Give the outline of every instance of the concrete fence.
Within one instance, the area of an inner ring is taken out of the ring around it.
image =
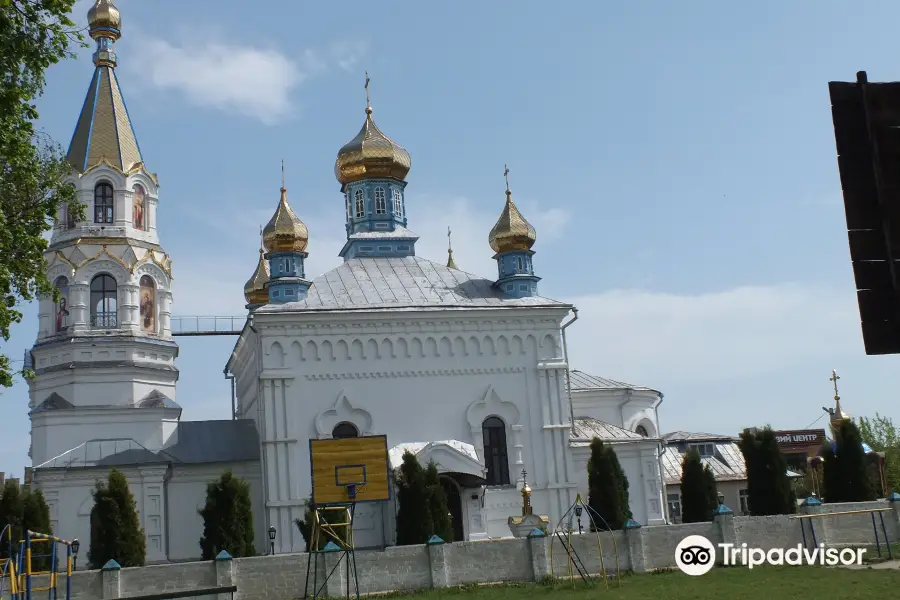
[[[537,537],[396,547],[380,551],[362,551],[355,553],[361,594],[424,589],[475,583],[542,581],[550,576],[565,577],[569,572],[568,556],[558,537]],[[113,563],[101,570],[75,572],[72,585],[75,600],[120,598],[172,591],[237,585],[239,600],[290,600],[303,597],[307,574],[308,555],[304,553],[233,559],[224,552],[214,561],[167,564],[125,569]],[[625,531],[572,535],[572,546],[589,572],[642,572],[675,567],[675,547],[687,535],[703,535],[714,543],[730,543],[763,549],[795,547],[803,542],[800,519],[789,516],[748,517],[736,515],[722,506],[712,522],[644,527],[632,522]],[[890,541],[900,541],[900,495],[895,494],[886,502],[820,505],[815,500],[804,503],[799,514],[828,514],[813,519],[816,544],[866,546],[876,543],[871,513],[835,514],[876,508],[891,509],[874,515],[879,539],[883,543],[881,515]],[[343,564],[327,582],[327,595],[334,597],[346,596],[346,573]],[[319,584],[343,555],[337,552],[320,554],[318,573]],[[813,547],[808,521],[805,529],[807,547]]]

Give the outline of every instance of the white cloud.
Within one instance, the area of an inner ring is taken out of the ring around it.
[[[332,61],[340,68],[346,71],[352,71],[361,58],[365,55],[368,49],[368,42],[365,40],[343,40],[332,43],[329,52]]]
[[[570,356],[574,367],[592,373],[654,387],[673,384],[721,382],[746,378],[760,380],[768,375],[812,364],[837,364],[833,361],[859,356],[862,351],[855,295],[851,288],[844,290],[796,284],[749,286],[701,294],[674,294],[636,290],[614,290],[569,299],[579,308],[579,319],[568,331]],[[763,389],[760,394],[766,395],[772,391]]]
[[[135,46],[136,51],[129,61],[129,66],[143,73],[152,85],[162,90],[181,92],[188,101],[198,106],[214,108],[257,118],[267,124],[272,124],[289,115],[291,108],[290,95],[294,88],[312,74],[325,67],[312,51],[305,52],[297,62],[276,50],[214,42],[180,47],[163,40],[140,35]]]

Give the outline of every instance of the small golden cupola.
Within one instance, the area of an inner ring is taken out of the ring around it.
[[[504,174],[506,181],[506,200],[504,208],[498,220],[489,233],[488,241],[495,254],[494,258],[498,263],[498,279],[494,285],[510,295],[517,298],[537,295],[537,282],[541,279],[534,274],[532,258],[534,253],[531,249],[536,241],[536,230],[521,214],[513,201],[509,185],[509,169],[505,167]]]
[[[260,229],[260,244],[258,264],[252,276],[246,283],[244,287],[244,293],[247,303],[251,306],[259,305],[268,303],[268,291],[266,287],[270,277],[270,271],[268,262],[265,258],[265,252],[262,241],[262,226]]]
[[[107,30],[112,29],[117,33],[121,28],[121,16],[118,9],[111,0],[97,0],[89,10],[87,15],[90,32],[93,38],[96,31],[103,29]]]
[[[308,256],[307,251],[309,236],[307,227],[291,208],[287,200],[287,192],[284,182],[284,167],[282,162],[282,181],[280,201],[274,215],[263,229],[263,244],[266,251],[265,257],[269,263],[269,279],[266,285],[269,304],[276,304],[299,301],[305,299],[311,282],[305,279],[304,260]]]
[[[377,126],[372,117],[373,110],[369,99],[368,90],[369,78],[366,74],[366,85],[367,105],[365,110],[366,119],[359,133],[339,150],[335,165],[335,176],[342,186],[364,179],[377,178],[392,179],[404,181],[411,167],[411,159],[408,151],[386,136]]]

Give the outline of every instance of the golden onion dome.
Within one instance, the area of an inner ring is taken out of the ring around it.
[[[252,276],[246,283],[244,287],[244,293],[247,303],[252,305],[268,303],[268,292],[266,289],[266,284],[270,278],[270,271],[268,262],[264,256],[264,250],[260,247],[258,264]]]
[[[387,137],[377,126],[372,118],[372,107],[367,107],[366,112],[366,119],[359,133],[339,150],[335,165],[335,177],[343,185],[366,178],[379,177],[404,180],[412,166],[409,152]]]
[[[282,186],[280,201],[275,213],[263,230],[263,241],[265,249],[269,252],[304,252],[308,245],[308,228],[293,211],[287,201],[287,189]]]
[[[92,37],[97,37],[98,30],[113,29],[117,32],[121,27],[121,16],[117,7],[113,4],[112,0],[97,0],[89,10],[87,15],[90,33]],[[109,35],[109,31],[103,31],[105,36]]]
[[[520,213],[513,201],[511,192],[507,188],[506,195],[506,204],[498,220],[491,230],[489,236],[490,247],[497,253],[501,253],[517,250],[529,250],[536,241],[536,230]]]

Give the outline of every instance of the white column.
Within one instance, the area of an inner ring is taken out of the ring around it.
[[[171,292],[160,290],[158,293],[158,308],[159,330],[159,334],[165,336],[171,336],[171,309],[173,296]]]
[[[114,225],[118,227],[126,227],[130,225],[132,218],[131,200],[132,194],[126,190],[115,190],[114,195]]]
[[[139,328],[139,287],[134,277],[131,277],[128,282],[118,285],[118,292],[117,296],[118,306],[118,328],[131,328],[135,329]]]
[[[54,304],[51,296],[49,296],[39,298],[39,330],[38,337],[43,338],[56,334],[55,325]]]
[[[82,331],[88,329],[90,325],[89,320],[89,292],[90,288],[89,283],[83,282],[70,284],[69,291],[69,298],[68,303],[70,314],[70,327],[76,331]]]
[[[147,203],[147,231],[156,232],[157,228],[157,214],[158,200],[154,198],[148,198]]]

